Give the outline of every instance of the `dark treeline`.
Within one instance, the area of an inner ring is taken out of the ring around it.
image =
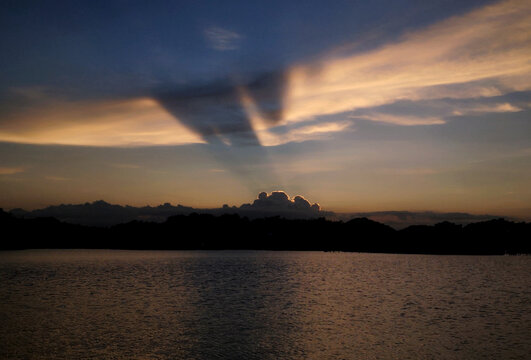
[[[474,223],[464,226],[446,222],[430,226],[411,226],[399,231],[388,226],[365,218],[354,219],[346,222],[326,220],[322,218],[309,220],[289,220],[278,217],[251,220],[237,215],[220,215],[196,214],[172,216],[162,223],[134,221],[110,227],[93,227],[64,223],[52,218],[22,219],[0,210],[0,224],[2,231],[1,249],[60,248],[141,249],[171,249],[175,250],[210,249],[310,250],[403,253],[446,254],[531,254],[531,223],[517,223],[500,219]]]

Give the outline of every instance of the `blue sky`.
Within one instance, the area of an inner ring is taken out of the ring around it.
[[[410,31],[486,3],[485,1],[369,1],[303,1],[232,1],[226,2],[208,1],[3,1],[1,19],[2,29],[1,46],[3,51],[1,80],[3,91],[22,86],[49,86],[64,91],[102,96],[106,92],[114,92],[118,95],[147,91],[158,85],[177,86],[227,77],[237,72],[249,72],[274,71],[337,47],[361,41],[360,48],[367,49],[391,40],[404,31]],[[224,35],[235,34],[228,49],[215,47]]]
[[[419,210],[485,212],[531,217],[531,192],[527,186],[531,179],[531,125],[529,121],[531,102],[531,7],[525,0],[504,1],[250,1],[126,1],[54,2],[4,1],[0,6],[0,187],[0,206],[33,208],[63,202],[81,202],[99,199],[133,205],[169,202],[195,206],[247,203],[261,191],[284,190],[293,195],[302,194],[326,209],[340,211]]]

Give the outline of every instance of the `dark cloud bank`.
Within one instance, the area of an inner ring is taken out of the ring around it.
[[[31,211],[26,211],[22,209],[14,209],[9,212],[19,218],[28,218],[51,217],[67,223],[96,226],[109,226],[136,220],[140,221],[163,222],[170,216],[181,215],[188,215],[193,213],[217,215],[234,214],[251,219],[274,217],[289,219],[311,219],[324,218],[335,221],[348,221],[355,218],[367,218],[390,226],[396,229],[401,229],[411,225],[431,225],[445,221],[463,225],[474,222],[483,221],[499,218],[499,216],[489,215],[475,215],[464,213],[410,212],[402,211],[396,211],[353,213],[336,213],[321,209],[319,204],[310,202],[302,196],[298,195],[292,198],[283,191],[275,191],[270,194],[263,192],[251,203],[244,204],[239,207],[224,205],[220,208],[202,209],[167,203],[154,207],[150,206],[140,207],[113,205],[101,200],[90,203],[80,204],[64,204]]]

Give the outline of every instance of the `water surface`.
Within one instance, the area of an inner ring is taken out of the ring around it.
[[[0,253],[0,359],[449,359],[527,359],[531,351],[531,257],[434,256],[312,252],[180,251],[33,250]]]

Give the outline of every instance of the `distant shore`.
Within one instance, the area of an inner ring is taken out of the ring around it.
[[[0,225],[6,234],[13,234],[5,239],[0,246],[2,250],[51,248],[62,249],[86,248],[91,249],[214,250],[232,249],[265,250],[308,250],[387,253],[491,255],[518,254],[531,254],[531,223],[510,221],[499,219],[461,225],[445,222],[434,225],[413,225],[401,230],[364,218],[353,219],[348,222],[327,220],[323,218],[300,220],[277,217],[250,219],[236,215],[220,215],[196,214],[172,216],[163,223],[135,221],[107,227],[76,225],[50,218],[18,218],[9,213],[0,211]]]

